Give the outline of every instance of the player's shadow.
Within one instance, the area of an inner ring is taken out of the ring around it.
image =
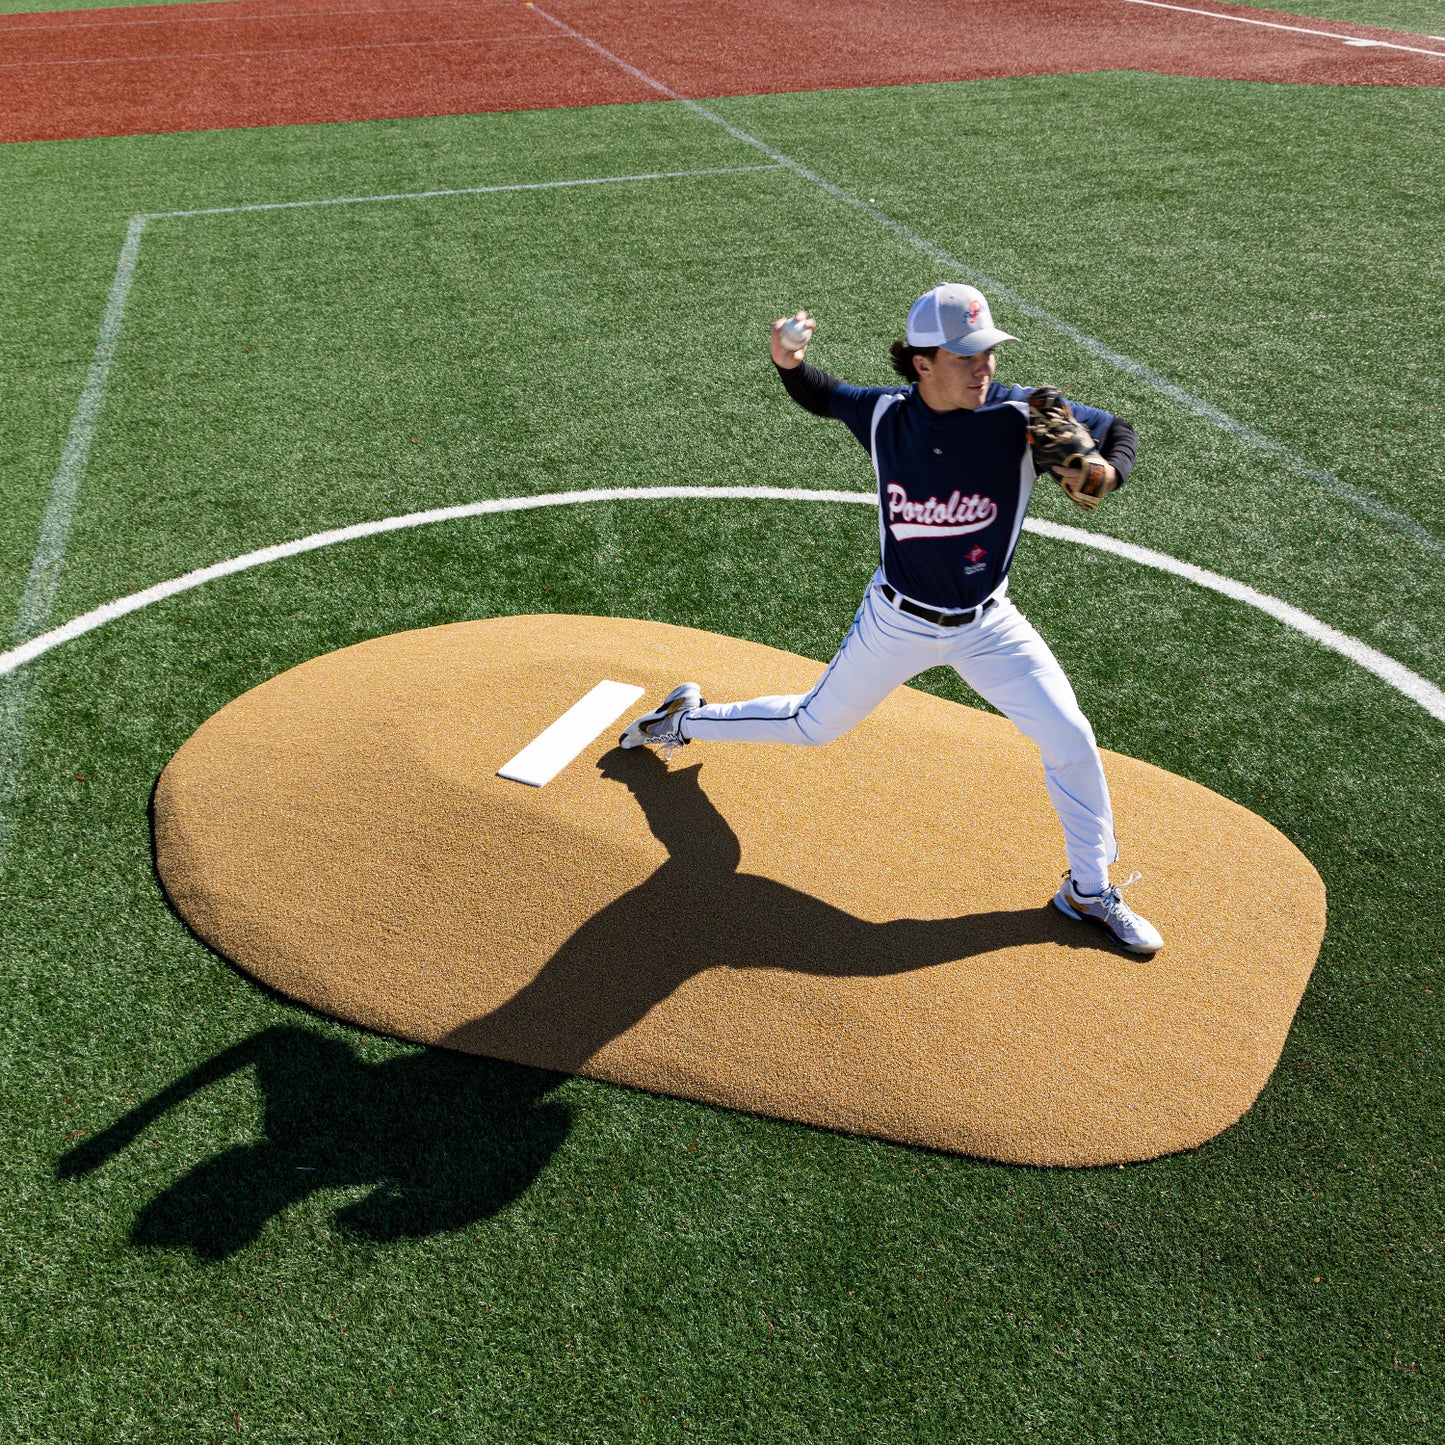
[[[269,1220],[318,1190],[363,1187],[371,1192],[337,1211],[336,1223],[355,1234],[383,1242],[457,1230],[495,1214],[530,1186],[566,1136],[571,1111],[546,1096],[560,1078],[544,1070],[438,1051],[425,1051],[370,1065],[348,1045],[301,1028],[276,1026],[254,1035],[202,1064],[63,1156],[56,1168],[61,1179],[87,1175],[126,1148],[146,1127],[186,1100],[239,1070],[252,1068],[265,1105],[261,1140],[233,1146],[194,1167],[142,1208],[131,1227],[131,1241],[138,1246],[188,1248],[205,1261],[223,1260],[256,1239]]]
[[[668,849],[668,859],[647,880],[595,914],[561,947],[530,983],[490,1014],[458,1027],[444,1041],[448,1046],[477,1053],[532,1060],[573,1072],[692,977],[714,967],[778,967],[840,979],[907,972],[1021,945],[1055,943],[1068,947],[1097,947],[1095,932],[1065,918],[1045,902],[1035,908],[982,912],[944,919],[870,922],[772,879],[740,872],[740,841],[699,785],[700,765],[671,771],[648,749],[612,749],[598,761],[604,778],[621,782],[633,792],[655,837]],[[948,890],[948,868],[915,881],[922,893]],[[817,846],[806,836],[792,840],[799,850]],[[855,864],[841,855],[836,866],[843,874]],[[969,859],[958,856],[949,865],[966,870]]]

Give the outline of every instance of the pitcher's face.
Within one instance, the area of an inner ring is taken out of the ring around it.
[[[961,356],[940,347],[932,358],[918,356],[914,364],[919,376],[919,390],[923,400],[934,410],[976,409],[983,404],[990,383],[996,371],[996,357],[993,348],[968,356]]]

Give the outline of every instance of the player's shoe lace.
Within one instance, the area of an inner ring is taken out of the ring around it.
[[[1142,878],[1142,874],[1136,870],[1125,881],[1112,885],[1097,897],[1098,904],[1107,916],[1126,926],[1136,926],[1144,921],[1122,898],[1122,890],[1131,886]]]
[[[1136,871],[1121,883],[1112,885],[1098,895],[1082,894],[1074,888],[1071,875],[1066,875],[1064,884],[1054,899],[1055,905],[1069,917],[1091,921],[1105,928],[1121,946],[1133,953],[1154,953],[1163,947],[1163,937],[1154,926],[1123,901],[1121,890],[1139,881],[1142,875]]]
[[[659,755],[664,762],[669,762],[680,749],[688,744],[690,740],[682,737],[679,729],[675,727],[660,739],[654,740]]]
[[[622,734],[619,741],[622,748],[628,749],[646,745],[656,747],[664,761],[670,761],[677,751],[691,741],[681,734],[681,721],[684,713],[706,704],[696,683],[685,683],[672,690],[657,708],[634,721]]]

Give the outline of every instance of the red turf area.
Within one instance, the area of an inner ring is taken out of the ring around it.
[[[1294,27],[1277,29],[1118,0],[738,0],[541,0],[541,8],[513,0],[237,0],[221,3],[0,16],[0,140],[29,140],[537,108],[657,99],[660,92],[544,17],[546,11],[678,93],[696,97],[1127,68],[1218,78],[1367,85],[1445,84],[1445,43],[1384,30],[1193,0],[1201,9]],[[1433,53],[1378,48],[1386,40]],[[1339,36],[1377,42],[1352,47]]]

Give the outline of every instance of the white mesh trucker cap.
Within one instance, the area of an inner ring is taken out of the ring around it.
[[[916,347],[940,347],[962,356],[974,355],[1003,342],[1017,341],[1017,338],[994,327],[988,303],[980,291],[964,283],[944,283],[916,300],[909,312],[906,336],[907,344]]]

